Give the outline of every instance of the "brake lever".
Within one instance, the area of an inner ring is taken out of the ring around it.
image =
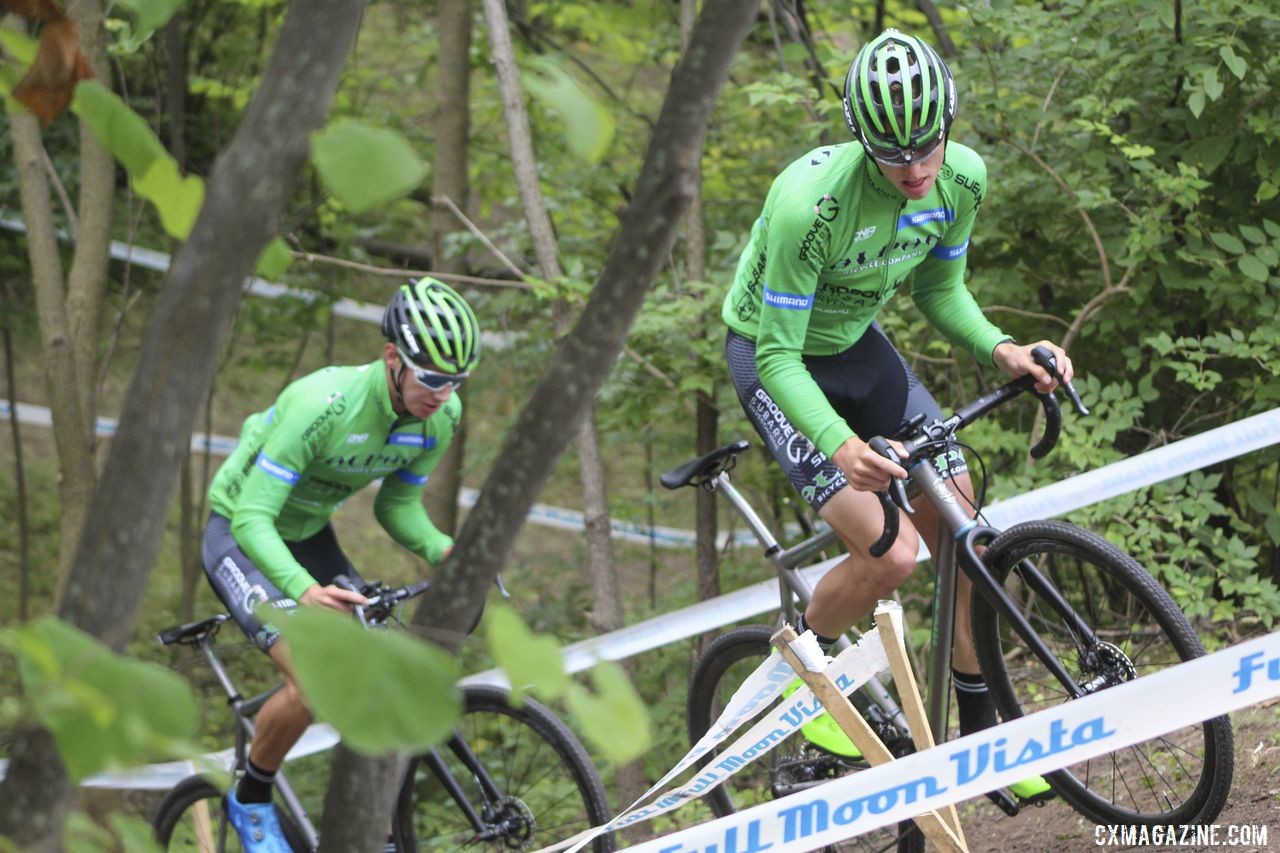
[[[914,510],[907,497],[903,480],[891,477],[888,493],[895,504],[910,515],[914,514]],[[905,468],[895,449],[882,436],[874,436],[868,443],[875,452],[895,463]]]
[[[1075,409],[1081,415],[1088,415],[1089,411],[1084,405],[1072,382],[1063,381],[1061,374],[1057,368],[1056,359],[1046,347],[1038,346],[1032,349],[1032,357],[1038,364],[1058,380],[1065,393]]]

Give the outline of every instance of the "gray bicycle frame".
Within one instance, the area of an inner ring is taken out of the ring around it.
[[[227,696],[236,720],[235,768],[243,767],[247,758],[247,745],[254,735],[253,717],[267,700],[278,691],[279,687],[248,699],[242,699],[227,670],[213,649],[214,631],[200,640],[201,651]],[[284,806],[303,835],[310,849],[315,849],[319,843],[319,835],[281,767],[275,777],[276,790]],[[223,822],[220,829],[219,848],[224,850],[229,823]]]
[[[781,609],[785,619],[794,625],[796,614],[795,601],[806,607],[812,597],[813,587],[796,569],[807,564],[820,553],[834,545],[844,548],[834,530],[828,528],[784,550],[760,517],[732,483],[727,471],[722,471],[708,483],[712,489],[723,493],[748,524],[775,568],[778,577]],[[884,712],[889,720],[903,732],[909,734],[910,728],[902,709],[877,678],[872,678],[862,689]],[[841,649],[850,645],[848,636],[841,636],[837,644]]]
[[[947,734],[958,564],[956,543],[963,539],[966,548],[972,550],[974,534],[995,535],[995,529],[981,526],[962,508],[948,485],[932,464],[922,459],[909,469],[913,481],[938,514],[937,552],[933,557],[936,573],[930,659],[927,674],[927,718],[936,744],[944,742]],[[722,492],[745,520],[775,568],[779,581],[780,605],[785,618],[794,625],[797,601],[807,607],[814,589],[796,569],[833,545],[843,546],[834,530],[828,528],[784,550],[760,517],[732,483],[727,471],[721,471],[709,483],[712,489]],[[862,688],[893,724],[909,735],[911,729],[899,705],[876,678]],[[992,583],[994,600],[999,611],[1032,648],[1043,650],[1043,645],[1029,625]],[[1052,655],[1038,654],[1065,685],[1073,682]],[[1073,616],[1068,605],[1058,599],[1060,611]],[[1039,583],[1038,588],[1057,597],[1052,588]],[[1032,566],[1025,569],[1033,581],[1037,574]],[[843,635],[837,643],[842,648],[850,643]],[[1072,696],[1083,695],[1077,686]]]

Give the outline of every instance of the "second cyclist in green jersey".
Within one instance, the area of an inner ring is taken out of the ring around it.
[[[288,851],[271,799],[275,771],[312,719],[293,676],[289,654],[274,622],[302,604],[345,610],[366,600],[356,589],[361,579],[338,543],[329,519],[344,499],[377,480],[382,480],[373,506],[377,519],[395,541],[432,564],[440,561],[453,542],[431,522],[421,502],[425,483],[451,441],[461,413],[461,400],[454,394],[478,359],[479,330],[472,309],[458,293],[434,279],[419,279],[399,288],[384,311],[382,330],[386,339],[378,360],[362,365],[326,368],[289,384],[269,409],[246,418],[236,451],[222,464],[210,488],[211,512],[201,548],[207,578],[235,621],[285,674],[285,687],[272,695],[258,712],[245,774],[224,803],[246,851]]]

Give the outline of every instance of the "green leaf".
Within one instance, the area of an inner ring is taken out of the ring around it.
[[[21,32],[0,25],[0,46],[20,63],[24,68],[33,62],[38,50],[38,41]]]
[[[1203,77],[1203,86],[1205,94],[1212,100],[1217,100],[1223,92],[1224,86],[1218,77],[1216,67],[1210,67],[1205,70]]]
[[[1219,52],[1224,62],[1232,73],[1239,79],[1243,79],[1247,69],[1247,64],[1245,60],[1234,52],[1231,46],[1225,44],[1220,47]]]
[[[645,753],[649,748],[652,738],[649,717],[643,702],[619,665],[610,661],[597,664],[590,672],[597,692],[593,694],[577,683],[571,683],[566,701],[578,729],[607,759],[618,764],[623,764]]]
[[[1250,225],[1241,225],[1239,229],[1241,234],[1248,240],[1256,244],[1263,244],[1268,242],[1266,235],[1261,229]]]
[[[95,137],[124,167],[135,178],[145,174],[156,158],[168,155],[145,121],[125,104],[119,97],[95,81],[83,81],[76,86],[72,109],[84,120]]]
[[[134,175],[133,186],[138,193],[152,202],[159,213],[162,226],[168,235],[183,241],[189,236],[203,202],[204,184],[200,176],[180,176],[176,161],[166,154],[153,160],[150,166],[141,177]]]
[[[1259,185],[1256,195],[1257,201],[1267,201],[1277,196],[1280,192],[1280,186],[1273,182],[1268,180],[1263,180]]]
[[[427,169],[404,137],[394,131],[364,124],[348,118],[338,118],[312,136],[312,162],[333,194],[346,209],[354,213],[364,212],[406,194],[421,184],[427,174]]]
[[[396,750],[421,751],[442,741],[448,735],[462,708],[456,684],[458,669],[456,661],[441,649],[398,630],[364,630],[351,617],[317,607],[302,607],[287,615],[271,613],[276,625],[287,639],[301,688],[315,717],[333,725],[350,747],[368,755],[381,755]]]
[[[1271,237],[1280,237],[1280,224],[1265,218],[1262,220],[1264,229]]]
[[[1205,94],[1203,90],[1198,88],[1191,91],[1188,101],[1188,106],[1194,117],[1199,118],[1203,111],[1205,104]]]
[[[277,237],[271,240],[263,250],[255,267],[256,274],[268,280],[274,280],[284,273],[293,262],[293,253],[282,238]]]
[[[1245,247],[1243,243],[1233,235],[1225,232],[1214,232],[1209,235],[1211,239],[1217,246],[1225,251],[1235,254],[1241,254],[1245,252]]]
[[[136,30],[140,33],[157,30],[164,26],[172,16],[183,4],[184,0],[118,0],[118,5],[123,7],[134,13],[137,19]]]
[[[133,766],[158,757],[169,757],[192,750],[188,742],[197,729],[199,716],[195,698],[186,682],[173,673],[152,664],[119,657],[90,636],[51,616],[14,630],[16,656],[27,697],[38,719],[52,733],[69,775],[75,782],[107,768]]]
[[[1268,516],[1264,524],[1264,528],[1274,545],[1280,546],[1280,514],[1273,514]]]
[[[562,650],[555,638],[538,635],[530,631],[518,614],[508,607],[498,606],[490,609],[485,618],[486,634],[494,659],[507,673],[512,686],[513,701],[518,701],[519,696],[530,687],[541,698],[552,700],[563,696],[571,681],[564,670]]]
[[[1258,247],[1254,252],[1257,258],[1263,263],[1269,267],[1274,267],[1280,264],[1280,254],[1275,247],[1268,245],[1264,245]]]
[[[574,79],[549,58],[535,58],[529,61],[529,69],[522,75],[523,87],[547,109],[559,116],[564,126],[567,145],[572,153],[590,163],[598,163],[609,149],[614,133],[614,121],[612,114],[580,87]]]
[[[1249,277],[1259,282],[1266,283],[1270,278],[1268,267],[1253,255],[1242,255],[1238,261],[1238,265],[1241,271]]]

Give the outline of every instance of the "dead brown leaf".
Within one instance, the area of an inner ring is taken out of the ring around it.
[[[93,76],[86,60],[79,48],[78,26],[74,20],[64,18],[46,23],[42,30],[36,57],[24,78],[13,90],[13,96],[37,116],[43,126],[47,126],[65,110],[72,99],[76,82]],[[16,0],[0,0],[8,4]]]

